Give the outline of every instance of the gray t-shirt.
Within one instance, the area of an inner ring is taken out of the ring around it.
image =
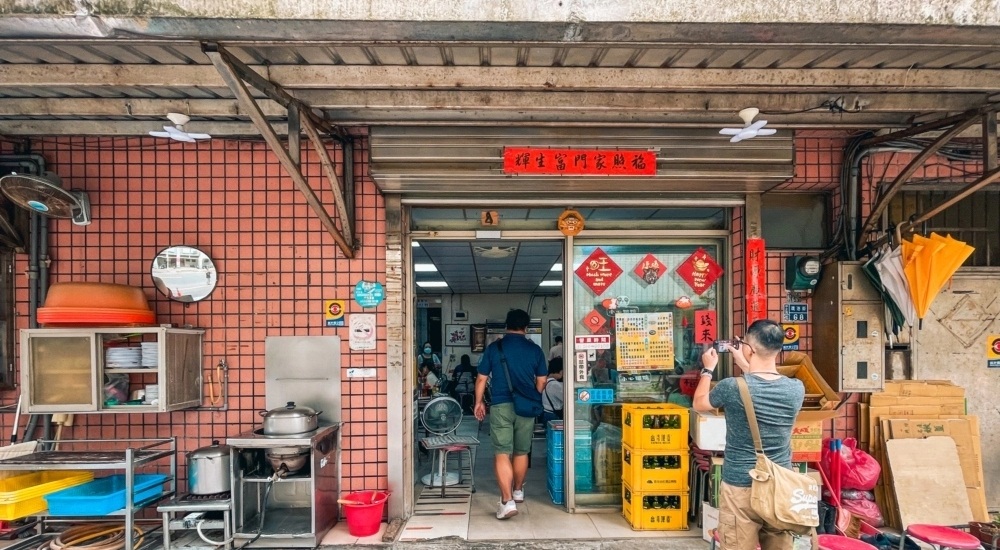
[[[772,461],[785,467],[791,467],[791,451],[790,440],[794,420],[802,406],[805,390],[801,381],[783,376],[774,380],[766,380],[755,375],[746,375],[747,381],[759,428],[764,452]],[[748,472],[753,469],[756,461],[753,439],[737,383],[735,378],[727,378],[719,382],[709,395],[710,404],[714,407],[724,409],[727,426],[726,444],[722,475],[723,482],[738,487],[751,487],[751,481]]]

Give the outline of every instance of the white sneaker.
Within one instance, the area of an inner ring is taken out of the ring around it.
[[[513,499],[515,503],[522,503],[524,500],[524,491],[522,486],[522,490],[513,490],[512,493]]]
[[[502,502],[498,503],[498,509],[496,514],[497,520],[504,520],[514,516],[518,514],[518,512],[515,501],[512,500],[505,503]]]

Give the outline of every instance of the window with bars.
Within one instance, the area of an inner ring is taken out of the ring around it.
[[[973,246],[976,250],[964,265],[977,267],[1000,266],[1000,188],[993,188],[980,192],[950,207],[914,229],[921,234],[928,235],[933,231],[943,235],[948,234]],[[894,225],[927,211],[950,198],[955,193],[945,190],[902,191],[892,200],[888,212],[889,222]]]

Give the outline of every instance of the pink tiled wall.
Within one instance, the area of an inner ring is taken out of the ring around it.
[[[385,282],[385,223],[383,199],[369,175],[367,139],[358,138],[353,161],[356,175],[356,234],[361,246],[354,259],[347,260],[266,145],[260,142],[216,139],[191,145],[150,139],[70,138],[33,140],[32,146],[69,187],[88,191],[93,207],[93,223],[85,227],[74,226],[66,219],[51,222],[51,282],[87,280],[141,286],[160,322],[206,328],[203,367],[208,370],[224,357],[230,366],[229,411],[221,412],[191,410],[162,414],[76,415],[76,425],[62,433],[67,438],[178,436],[182,452],[259,427],[258,411],[264,409],[264,338],[281,335],[340,335],[342,367],[375,367],[376,379],[342,381],[344,491],[387,488],[386,349],[385,305],[364,311],[377,313],[378,349],[368,352],[349,349],[347,328],[325,328],[323,305],[325,299],[346,299],[348,316],[363,311],[352,299],[354,285],[360,280]],[[151,260],[162,247],[179,244],[195,246],[211,255],[219,271],[219,285],[208,300],[188,306],[164,298],[154,288],[149,273]],[[303,170],[328,212],[335,213],[330,183],[321,176],[321,167],[314,152],[303,147]],[[17,258],[16,295],[17,327],[27,328],[26,255]],[[0,416],[3,433],[9,433],[12,416]],[[6,404],[17,399],[14,391],[0,395]],[[331,154],[340,162],[341,148],[330,145]],[[179,461],[181,477],[186,478],[183,459]]]

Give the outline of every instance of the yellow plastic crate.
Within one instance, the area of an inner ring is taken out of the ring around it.
[[[673,492],[689,490],[689,481],[690,459],[688,452],[683,450],[663,451],[634,450],[627,445],[623,445],[622,460],[622,481],[626,483],[640,491],[662,491]]]
[[[56,491],[88,482],[93,479],[93,473],[88,471],[42,471],[22,474],[0,480],[0,520],[15,520],[41,512],[48,508],[44,496]]]
[[[685,450],[689,448],[688,440],[690,413],[688,408],[673,404],[623,404],[622,409],[622,442],[635,450]]]
[[[634,530],[688,530],[689,492],[662,492],[658,491],[638,492],[633,492],[628,484],[623,483],[622,487],[623,503],[623,516]]]

